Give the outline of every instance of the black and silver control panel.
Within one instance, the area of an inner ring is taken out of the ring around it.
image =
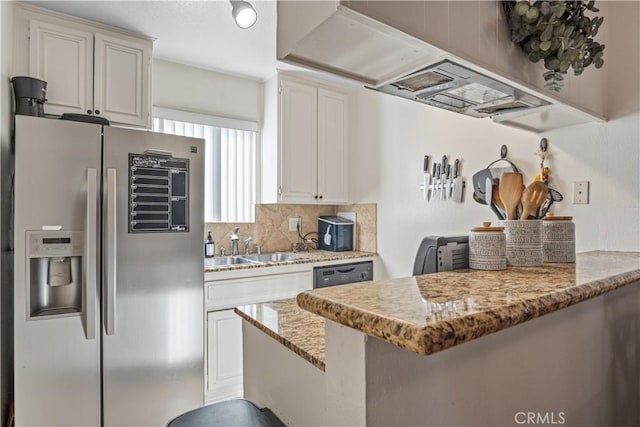
[[[373,280],[373,261],[363,261],[361,262],[343,264],[339,264],[314,268],[314,279],[313,288],[320,288]]]

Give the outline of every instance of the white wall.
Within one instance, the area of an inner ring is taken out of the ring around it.
[[[490,208],[473,202],[471,176],[499,157],[501,144],[509,146],[509,158],[523,169],[528,179],[534,177],[536,160],[534,153],[540,138],[536,135],[437,109],[403,99],[363,89],[357,92],[353,116],[357,131],[350,148],[351,170],[351,194],[355,203],[378,202],[378,250],[389,277],[411,276],[415,253],[422,238],[429,235],[447,236],[468,234],[469,229],[486,221],[497,221]],[[452,163],[457,157],[462,161],[461,174],[466,179],[467,185],[462,204],[438,200],[425,203],[418,188],[421,183],[423,158],[426,153],[439,163],[445,153]],[[380,277],[384,277],[385,271],[380,271]]]
[[[636,251],[640,250],[640,24],[640,2],[607,2],[607,14],[604,25],[608,24],[605,54],[608,88],[607,107],[609,121],[602,126],[592,125],[579,126],[547,133],[547,137],[553,142],[557,154],[554,163],[558,164],[558,176],[562,179],[560,189],[565,195],[571,193],[570,181],[589,180],[591,201],[589,205],[565,205],[575,218],[578,248],[582,250],[598,249]]]
[[[154,106],[171,108],[257,122],[262,122],[262,86],[260,82],[166,61],[154,59],[153,65],[152,89]]]
[[[505,143],[509,148],[509,156],[524,172],[526,181],[530,182],[537,172],[539,158],[534,155],[542,136],[491,123],[487,120],[475,119],[367,90],[357,90],[352,116],[354,125],[351,150],[351,192],[354,202],[378,202],[378,249],[386,269],[379,274],[397,277],[411,274],[415,254],[422,237],[429,235],[463,235],[483,221],[497,219],[488,207],[472,201],[471,176],[498,157],[500,146]],[[564,194],[566,200],[556,205],[555,213],[574,215],[578,251],[599,249],[640,251],[639,210],[640,188],[639,180],[640,162],[638,81],[639,69],[638,2],[609,4],[610,14],[605,20],[609,32],[606,36],[605,67],[600,72],[610,72],[608,107],[612,120],[604,124],[589,124],[547,133],[552,153],[550,171],[551,184]],[[422,172],[422,158],[426,153],[438,162],[445,153],[452,163],[457,156],[462,160],[462,175],[468,180],[464,204],[440,201],[424,204],[418,190]],[[591,181],[591,201],[589,205],[571,205],[571,182],[586,180]]]

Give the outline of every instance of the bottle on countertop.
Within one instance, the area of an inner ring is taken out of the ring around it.
[[[211,233],[212,232],[208,231],[208,234],[206,239],[204,243],[204,256],[208,258],[214,257],[215,253],[215,244],[212,238]]]

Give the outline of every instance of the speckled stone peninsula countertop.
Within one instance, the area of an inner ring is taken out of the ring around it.
[[[600,252],[578,253],[576,264],[546,264],[541,267],[514,267],[501,271],[462,270],[393,280],[361,283],[306,291],[297,296],[299,306],[311,312],[422,355],[428,355],[570,306],[640,280],[640,253]]]
[[[301,258],[293,260],[272,262],[268,262],[260,264],[239,264],[220,266],[207,266],[205,261],[205,272],[212,272],[251,269],[288,265],[331,261],[338,260],[347,260],[357,258],[367,258],[377,256],[377,253],[358,251],[335,252],[318,250],[314,250],[309,252],[302,252],[294,253]]]
[[[292,298],[273,302],[255,304],[238,307],[234,311],[250,323],[323,371],[325,370],[325,319],[300,308],[297,304],[296,299]]]

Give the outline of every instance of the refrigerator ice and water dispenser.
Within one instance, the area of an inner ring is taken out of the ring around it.
[[[78,314],[82,312],[82,273],[83,231],[28,231],[26,235],[27,256],[26,271],[27,318],[33,320],[45,317]]]

